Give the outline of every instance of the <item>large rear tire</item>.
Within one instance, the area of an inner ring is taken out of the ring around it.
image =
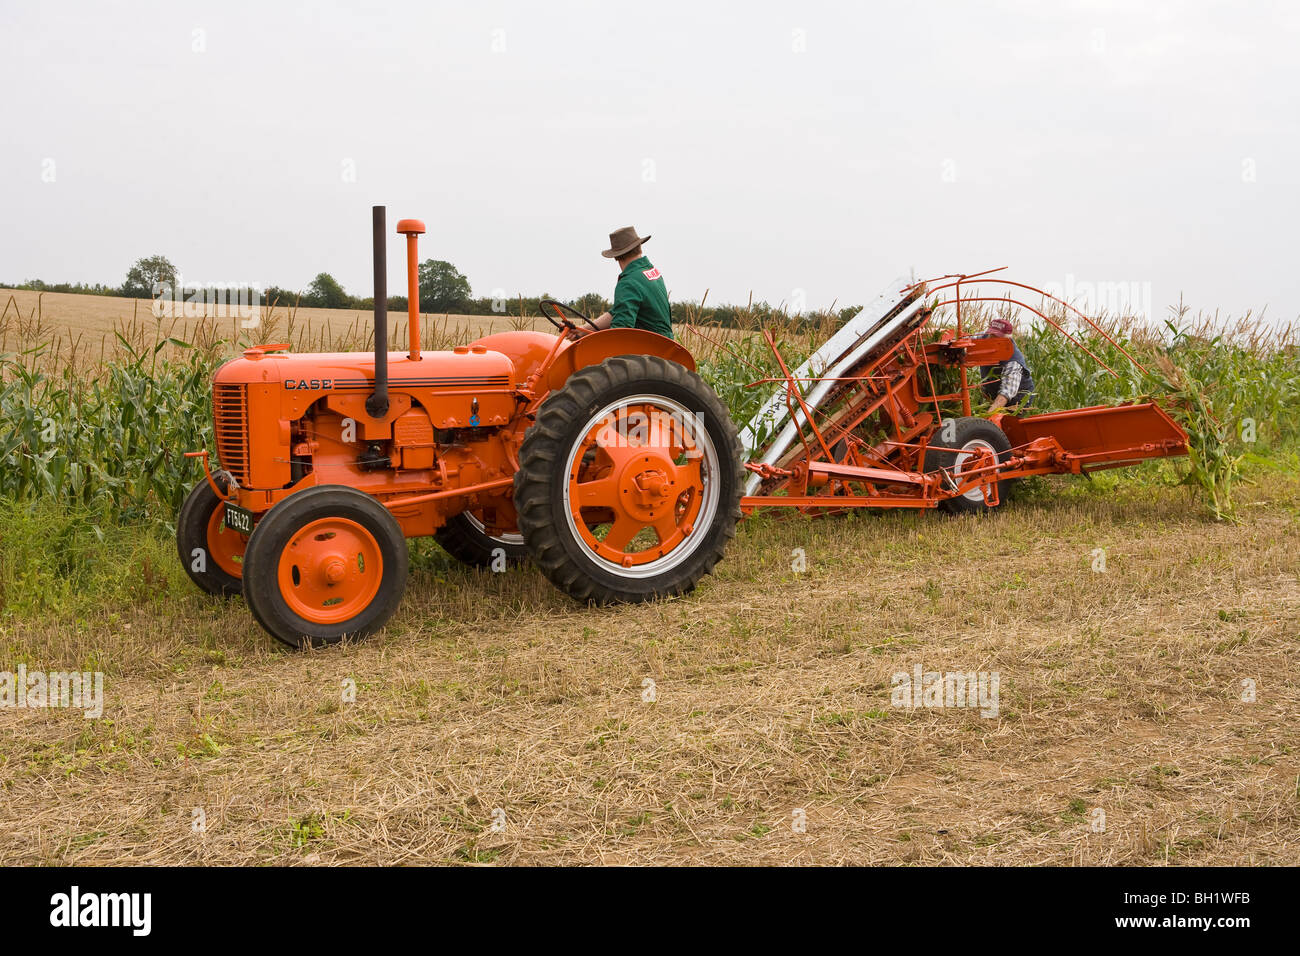
[[[999,462],[1005,461],[1010,452],[1010,442],[1000,428],[990,420],[974,417],[953,418],[952,438],[944,439],[944,426],[936,431],[931,440],[945,448],[927,448],[923,468],[927,474],[943,468],[957,481],[961,473],[963,464],[976,453],[987,452],[994,454]],[[1011,481],[999,481],[998,486],[998,504],[990,508],[978,486],[961,495],[941,501],[939,507],[951,513],[983,513],[1002,506],[1011,492]]]
[[[218,497],[205,477],[188,494],[177,517],[176,532],[178,555],[187,574],[196,585],[210,594],[223,598],[241,594],[242,562],[249,538],[226,527],[224,521],[224,502]],[[220,483],[224,480],[219,476],[215,479]]]
[[[520,528],[533,561],[554,584],[575,599],[587,603],[640,602],[689,592],[721,559],[739,520],[741,444],[724,406],[698,374],[660,356],[632,355],[615,357],[577,372],[543,403],[521,446],[513,492]]]
[[[338,485],[322,485],[300,491],[273,507],[256,525],[244,558],[244,595],[255,618],[273,637],[294,648],[332,645],[346,637],[361,638],[383,627],[400,603],[408,572],[409,554],[401,526],[378,500],[356,489]]]
[[[494,567],[499,557],[504,559],[506,565],[518,565],[528,560],[528,552],[522,535],[517,532],[494,536],[487,534],[483,524],[471,512],[464,512],[449,519],[435,534],[436,542],[453,557],[471,567],[488,568]]]

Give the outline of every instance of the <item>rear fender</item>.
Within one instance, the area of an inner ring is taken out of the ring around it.
[[[556,354],[543,377],[547,391],[560,389],[570,376],[580,369],[598,364],[611,357],[634,354],[656,355],[677,363],[692,371],[696,370],[696,363],[688,350],[671,339],[653,332],[637,329],[617,328],[590,333]]]

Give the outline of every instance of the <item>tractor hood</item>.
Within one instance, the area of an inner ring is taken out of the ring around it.
[[[215,374],[215,384],[279,384],[287,391],[323,393],[360,391],[369,392],[374,388],[374,354],[354,352],[296,354],[288,352],[268,352],[253,347],[245,351],[244,357],[225,363]],[[506,355],[480,347],[459,347],[452,351],[423,352],[418,360],[411,361],[406,352],[389,352],[388,359],[390,387],[395,389],[464,388],[511,390],[516,384],[514,365]]]

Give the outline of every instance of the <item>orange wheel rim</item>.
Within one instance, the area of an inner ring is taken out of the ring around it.
[[[570,462],[567,497],[572,526],[584,545],[596,556],[623,569],[638,569],[670,556],[693,536],[706,498],[705,458],[680,415],[660,407],[657,401],[626,405],[594,422],[580,440]]]
[[[312,623],[333,624],[352,619],[370,605],[379,590],[383,574],[383,563],[379,544],[373,535],[361,524],[345,518],[329,517],[310,522],[298,530],[281,552],[277,570],[279,590],[290,610]]]
[[[220,505],[213,510],[208,520],[206,534],[208,553],[212,561],[225,573],[236,578],[242,577],[242,560],[248,541],[248,537],[227,527],[224,521],[225,507]]]

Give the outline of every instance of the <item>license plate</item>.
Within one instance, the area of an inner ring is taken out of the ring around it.
[[[254,518],[252,512],[231,504],[226,504],[224,519],[226,527],[241,534],[248,535],[252,534],[254,523]]]

